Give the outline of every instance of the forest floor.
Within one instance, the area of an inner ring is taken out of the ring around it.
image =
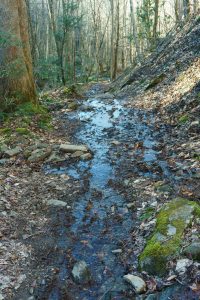
[[[176,263],[185,257],[181,255],[169,260],[165,276],[153,276],[139,269],[138,258],[155,228],[157,214],[165,203],[177,197],[182,197],[198,202],[200,198],[199,179],[200,175],[199,147],[200,143],[196,124],[185,124],[171,125],[163,120],[160,114],[150,107],[140,108],[125,97],[119,99],[110,93],[106,93],[107,83],[93,85],[82,98],[78,95],[72,98],[63,96],[64,90],[53,91],[43,97],[42,102],[48,107],[51,117],[52,129],[44,130],[36,126],[37,116],[30,122],[28,130],[33,130],[31,135],[23,130],[14,130],[22,118],[13,120],[11,129],[13,133],[9,137],[9,147],[5,143],[1,148],[2,155],[0,172],[1,206],[1,221],[0,299],[86,299],[189,299],[199,299],[199,262],[189,259],[190,264],[179,272]],[[182,249],[198,238],[199,223],[193,222],[184,234]],[[136,293],[136,289],[123,279],[125,274],[133,274],[142,279],[141,294]],[[193,131],[188,140],[182,133],[183,125]],[[81,149],[67,150],[67,145],[83,145]],[[76,278],[74,272],[79,272],[80,278]],[[81,260],[83,265],[76,266]]]
[[[199,215],[200,181],[200,71],[200,18],[187,24],[180,32],[165,40],[156,53],[148,58],[143,65],[133,70],[128,70],[112,84],[105,83],[91,85],[82,97],[73,89],[66,88],[58,89],[42,95],[40,107],[21,106],[13,116],[3,122],[0,133],[0,299],[31,300],[64,300],[71,299],[89,300],[158,299],[165,300],[200,299],[200,220]]]

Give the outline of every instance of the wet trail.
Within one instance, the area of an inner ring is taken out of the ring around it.
[[[66,174],[78,180],[82,180],[83,186],[87,180],[86,192],[77,199],[73,206],[72,217],[67,218],[64,212],[52,213],[53,223],[57,224],[54,229],[57,256],[49,259],[52,267],[54,264],[58,271],[52,283],[42,287],[38,293],[38,299],[58,300],[63,299],[83,299],[87,300],[102,299],[132,299],[133,292],[123,281],[123,275],[137,267],[133,253],[132,234],[136,225],[136,217],[132,210],[127,208],[127,199],[113,186],[119,181],[125,178],[118,178],[117,174],[122,165],[127,166],[127,172],[133,172],[139,176],[160,180],[165,177],[170,177],[170,171],[166,162],[160,157],[160,153],[157,149],[158,141],[161,142],[167,128],[156,128],[153,114],[140,110],[125,108],[123,100],[115,100],[90,98],[84,103],[87,103],[76,112],[63,116],[72,120],[80,119],[81,124],[80,129],[75,136],[78,143],[87,145],[93,151],[93,157],[91,161],[80,161],[66,167],[55,168],[47,167],[46,172],[52,174]],[[81,259],[86,262],[93,276],[89,284],[76,284],[72,279],[71,273],[73,264]],[[137,149],[130,158],[130,145],[143,145]],[[127,250],[126,261],[124,255]],[[83,182],[83,178],[88,179]]]

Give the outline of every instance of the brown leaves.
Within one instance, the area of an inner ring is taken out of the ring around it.
[[[195,292],[200,292],[200,283],[193,283],[192,287],[191,285],[190,288]]]
[[[152,291],[156,291],[157,289],[157,283],[155,279],[153,278],[151,278],[147,281],[146,282],[148,289],[148,290]]]

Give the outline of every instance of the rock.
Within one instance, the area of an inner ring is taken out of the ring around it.
[[[157,300],[158,298],[156,294],[149,294],[145,300]]]
[[[5,151],[9,150],[8,146],[5,144],[1,144],[0,147],[0,152],[5,153]]]
[[[73,153],[71,157],[74,158],[78,158],[82,156],[83,155],[84,155],[82,151],[75,151],[77,152]]]
[[[173,258],[180,252],[181,248],[181,244],[185,230],[190,224],[193,219],[197,218],[200,213],[200,207],[197,203],[181,198],[177,198],[166,204],[165,204],[163,208],[158,215],[155,229],[153,234],[148,241],[146,246],[139,259],[141,269],[149,273],[149,274],[161,276],[166,274],[167,271],[166,266],[167,262]]]
[[[12,149],[6,150],[4,153],[6,157],[12,157],[17,155],[21,153],[22,150],[21,147],[18,146]]]
[[[9,159],[0,159],[0,165],[4,165],[9,162]]]
[[[85,112],[89,111],[93,111],[95,109],[93,107],[85,105],[82,105],[81,107],[81,111],[85,111]]]
[[[145,299],[146,300],[159,300],[178,299],[193,299],[197,300],[198,299],[198,295],[197,298],[194,291],[194,293],[189,289],[187,285],[185,286],[177,284],[175,284],[163,289],[161,292],[153,294],[148,295]]]
[[[197,260],[199,263],[200,261],[200,241],[196,241],[192,243],[184,249],[183,253],[188,257],[192,259]]]
[[[85,261],[78,261],[74,266],[72,272],[73,277],[75,281],[75,282],[80,283],[88,283],[91,279],[91,274],[89,269]]]
[[[9,216],[14,218],[18,216],[18,213],[12,210],[12,212],[11,210]]]
[[[181,259],[177,261],[176,268],[176,273],[177,271],[180,275],[183,274],[187,271],[187,268],[191,265],[192,265],[193,262],[191,260],[187,259]]]
[[[47,162],[51,162],[49,163],[54,162],[61,162],[66,160],[66,159],[61,157],[55,152],[53,152],[50,156],[46,161]]]
[[[123,277],[125,281],[131,284],[134,288],[137,294],[138,293],[142,293],[146,291],[146,284],[143,279],[137,276],[131,275],[133,274],[128,274]]]
[[[67,203],[63,201],[51,199],[52,200],[49,200],[45,203],[49,206],[62,207],[66,207],[67,205]]]
[[[122,249],[118,249],[110,251],[114,254],[118,254],[122,253]]]
[[[132,209],[135,208],[135,203],[133,202],[131,203],[129,203],[126,205],[128,209]]]
[[[200,123],[197,119],[196,121],[191,122],[190,127],[189,125],[188,131],[193,132],[199,132],[200,130]]]
[[[33,151],[39,149],[48,148],[49,146],[49,144],[41,142],[39,142],[35,144],[28,147],[28,150],[32,152]]]
[[[197,171],[196,173],[191,176],[194,178],[200,179],[200,171]]]
[[[72,102],[68,104],[68,109],[75,110],[78,108],[78,104],[76,102]]]
[[[92,154],[88,153],[81,155],[81,159],[84,160],[88,160],[92,159]]]
[[[121,299],[122,294],[124,295],[125,292],[129,290],[129,288],[125,282],[124,282],[123,278],[120,277],[115,279],[114,278],[110,278],[106,281],[104,282],[99,291],[99,293],[105,295],[101,298],[102,300]]]
[[[71,153],[78,152],[76,151],[87,152],[88,150],[88,148],[86,146],[82,145],[77,145],[67,144],[64,144],[60,145],[60,150],[64,152]]]
[[[114,97],[114,95],[110,93],[106,92],[108,93],[99,94],[94,97],[97,99],[113,99]]]
[[[171,186],[167,184],[165,184],[162,182],[157,182],[155,185],[155,189],[157,192],[164,193],[171,193],[173,190]]]
[[[121,142],[115,140],[110,143],[116,146],[121,144]]]
[[[50,149],[36,149],[38,150],[34,150],[31,154],[28,159],[28,161],[34,163],[42,161],[48,157],[51,153],[52,150]]]
[[[176,233],[176,227],[175,227],[170,224],[169,223],[167,230],[167,235],[170,236],[177,234]]]

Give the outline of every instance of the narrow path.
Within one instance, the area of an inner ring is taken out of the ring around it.
[[[137,262],[134,250],[133,236],[138,224],[137,215],[127,203],[133,202],[135,196],[122,188],[122,183],[126,182],[131,174],[135,174],[138,178],[145,178],[153,181],[171,177],[171,172],[165,160],[160,156],[159,147],[166,132],[166,127],[156,129],[153,113],[145,111],[127,108],[124,100],[94,98],[92,95],[77,112],[68,114],[62,117],[73,121],[80,120],[80,129],[76,134],[76,142],[88,145],[93,153],[92,161],[80,161],[68,166],[62,166],[58,168],[46,167],[45,172],[53,174],[66,174],[80,181],[85,192],[76,199],[73,208],[72,215],[60,211],[56,213],[52,209],[52,229],[54,236],[55,251],[53,255],[48,256],[49,269],[55,269],[55,275],[53,279],[43,279],[43,283],[37,292],[37,299],[57,300],[62,299],[83,299],[87,300],[102,299],[133,299],[134,292],[123,280],[123,276],[129,272],[137,270]],[[75,263],[80,260],[86,262],[91,273],[91,281],[87,284],[76,284],[72,278],[71,272]],[[142,199],[139,199],[142,204]]]

